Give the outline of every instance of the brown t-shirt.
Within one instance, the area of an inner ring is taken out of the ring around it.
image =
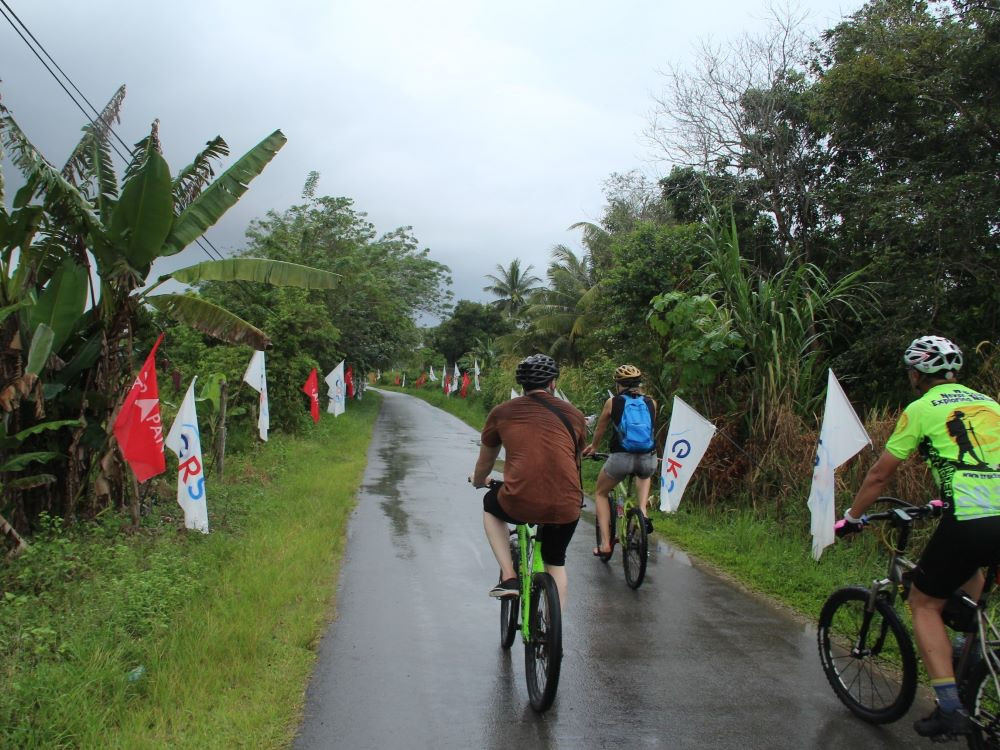
[[[572,405],[545,392],[539,391],[530,396],[522,396],[497,405],[488,416],[480,438],[483,444],[492,448],[502,444],[505,450],[504,483],[499,495],[499,502],[504,511],[514,518],[531,523],[570,523],[580,517],[581,485],[575,456],[586,444],[586,427],[584,415]],[[576,435],[575,445],[562,420],[541,402],[541,398],[558,409],[566,416]]]

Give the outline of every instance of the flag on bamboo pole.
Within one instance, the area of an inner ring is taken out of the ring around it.
[[[460,398],[466,398],[469,386],[471,384],[471,380],[470,376],[468,372],[462,374],[462,381],[460,389]]]
[[[332,413],[336,417],[345,412],[344,364],[343,359],[331,372],[326,375],[324,380],[328,386],[328,413]]]
[[[113,424],[113,432],[124,457],[140,482],[144,481],[165,471],[166,467],[163,449],[163,427],[159,406],[158,386],[155,365],[155,354],[163,336],[162,332],[154,344],[130,389]]]
[[[346,393],[348,398],[355,398],[355,389],[353,379],[353,366],[347,366],[344,379],[346,387]]]
[[[426,373],[421,373],[420,375],[414,383],[414,387],[422,387],[427,381],[427,377]]]
[[[402,382],[401,387],[405,388],[406,384],[406,374],[405,371],[402,375]]]
[[[194,393],[197,376],[192,379],[179,411],[167,436],[165,443],[178,457],[177,501],[184,513],[185,527],[209,534],[204,468]]]
[[[438,379],[435,374],[433,368],[432,364],[429,369],[429,380],[432,382],[437,382]]]
[[[519,397],[520,394],[515,390],[517,389],[512,388],[510,394],[510,398],[513,399]]]
[[[450,396],[451,392],[452,392],[451,387],[451,376],[446,374],[444,377],[443,386],[443,390],[445,394]]]
[[[678,397],[674,396],[668,432],[664,446],[660,482],[660,511],[677,512],[684,490],[708,447],[716,430],[715,426]]]
[[[460,371],[457,362],[454,365],[454,371],[452,376],[451,387],[451,392],[453,393],[459,391],[459,385],[461,377]]]
[[[310,398],[310,412],[314,423],[318,423],[320,416],[319,401],[318,378],[316,367],[313,367],[301,390]]]
[[[377,369],[376,377],[376,381],[381,381],[381,371],[380,369],[381,368]]]
[[[480,371],[477,358],[474,362],[474,387],[475,391],[479,392],[481,391],[479,379]]]
[[[811,514],[812,554],[815,560],[819,560],[824,549],[835,541],[835,469],[859,452],[866,445],[872,445],[871,440],[834,374],[831,368],[828,372],[828,382],[823,421],[821,428],[808,504]]]
[[[269,419],[269,410],[264,351],[256,350],[242,379],[259,392],[259,407],[257,425],[260,438],[264,441],[268,441]]]

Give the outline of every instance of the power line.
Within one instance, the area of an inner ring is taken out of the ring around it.
[[[38,51],[40,50],[73,89],[90,108],[99,119],[101,114],[76,85],[12,9],[6,0],[0,0],[3,7],[0,12],[18,35],[75,105],[84,115],[93,127],[97,130],[98,124],[56,74]],[[120,151],[114,143],[109,144],[127,167],[134,152],[116,132],[110,122],[104,122],[107,129],[128,153],[128,157]],[[199,239],[195,241],[210,259],[222,260],[223,256],[203,234],[201,238],[216,252],[214,256]],[[18,28],[18,24],[23,28],[24,33]],[[30,43],[25,33],[31,38]]]

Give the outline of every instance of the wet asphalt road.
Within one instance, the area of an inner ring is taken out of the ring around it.
[[[552,709],[540,716],[528,706],[520,637],[509,652],[499,647],[499,603],[486,595],[498,572],[481,528],[481,495],[466,483],[479,449],[476,431],[416,398],[385,392],[363,484],[351,525],[337,596],[337,616],[323,639],[307,697],[305,717],[294,744],[296,749],[343,748],[634,748],[926,748],[932,746],[912,733],[911,722],[928,709],[923,703],[897,724],[875,728],[855,719],[835,698],[819,666],[814,630],[705,571],[654,534],[646,580],[636,593],[626,587],[618,549],[608,566],[592,558],[593,514],[586,511],[568,552],[570,599],[564,615],[564,657],[558,693]]]

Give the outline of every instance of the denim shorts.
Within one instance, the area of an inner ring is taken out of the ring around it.
[[[654,452],[642,453],[612,452],[602,468],[611,478],[617,482],[624,480],[628,475],[633,474],[642,479],[650,478],[656,471],[657,456]]]

